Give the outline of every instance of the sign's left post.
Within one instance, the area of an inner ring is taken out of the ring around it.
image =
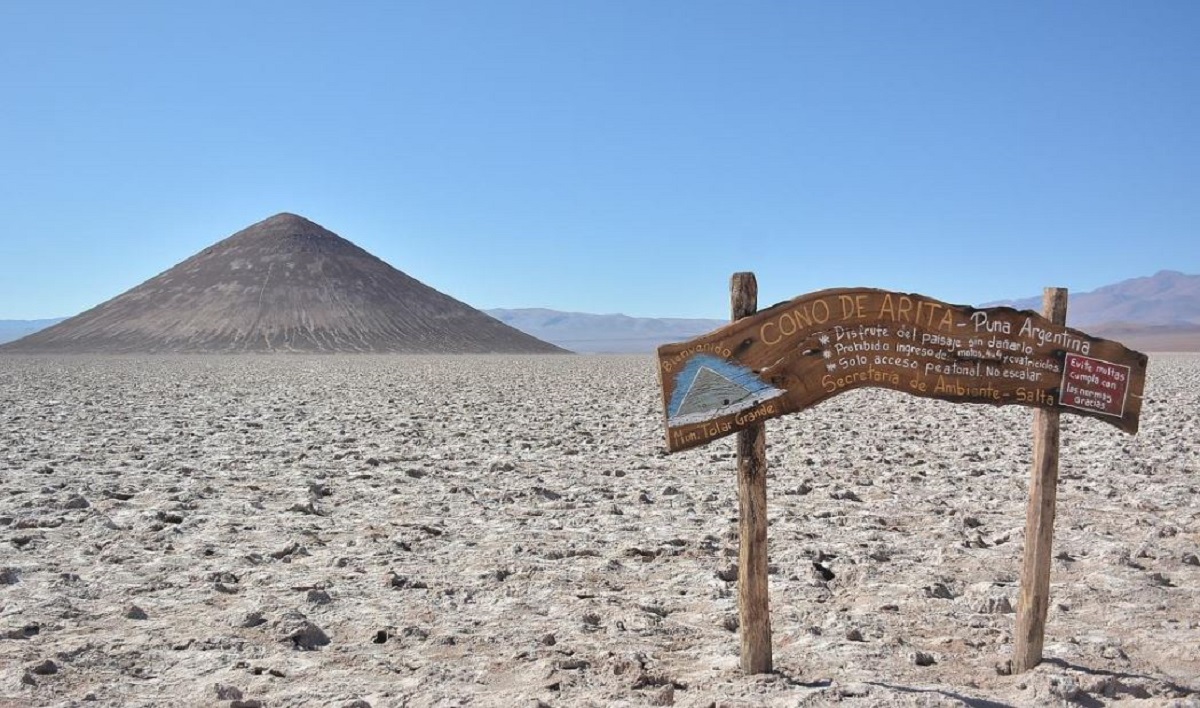
[[[739,549],[738,582],[739,617],[741,636],[741,667],[748,674],[770,673],[773,669],[768,586],[768,538],[765,437],[765,425],[759,422],[737,433],[738,496],[739,500]],[[734,321],[755,314],[757,310],[757,282],[753,273],[739,272],[731,277],[731,314]]]

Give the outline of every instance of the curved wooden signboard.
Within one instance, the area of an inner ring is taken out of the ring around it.
[[[982,309],[948,304],[922,295],[859,288],[824,290],[781,303],[688,342],[664,345],[658,349],[659,376],[662,388],[668,447],[672,452],[694,447],[760,422],[809,407],[845,391],[869,385],[947,401],[1055,408],[1104,420],[1131,434],[1137,432],[1148,357],[1120,344],[1052,323],[1037,313],[1004,307]]]

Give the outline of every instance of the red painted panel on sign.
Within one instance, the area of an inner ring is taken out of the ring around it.
[[[1066,406],[1117,417],[1123,416],[1131,369],[1127,366],[1067,352],[1065,356],[1060,397],[1060,403]]]

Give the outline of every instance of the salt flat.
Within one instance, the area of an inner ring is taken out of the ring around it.
[[[438,706],[443,705],[919,706],[1200,705],[1200,355],[1152,355],[1141,433],[1133,438],[1097,421],[1064,415],[1060,489],[1045,664],[1015,677],[996,670],[1011,651],[1032,439],[1030,409],[947,404],[879,390],[856,391],[767,425],[775,676],[745,677],[739,671],[735,576],[737,503],[732,437],[677,455],[665,456],[657,378],[651,357],[0,357],[0,705]]]

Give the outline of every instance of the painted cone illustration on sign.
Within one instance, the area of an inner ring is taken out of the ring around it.
[[[787,391],[771,386],[763,381],[749,368],[709,355],[699,355],[690,359],[676,375],[674,390],[668,409],[668,421],[671,426],[699,423],[752,408],[765,401],[784,395]]]

